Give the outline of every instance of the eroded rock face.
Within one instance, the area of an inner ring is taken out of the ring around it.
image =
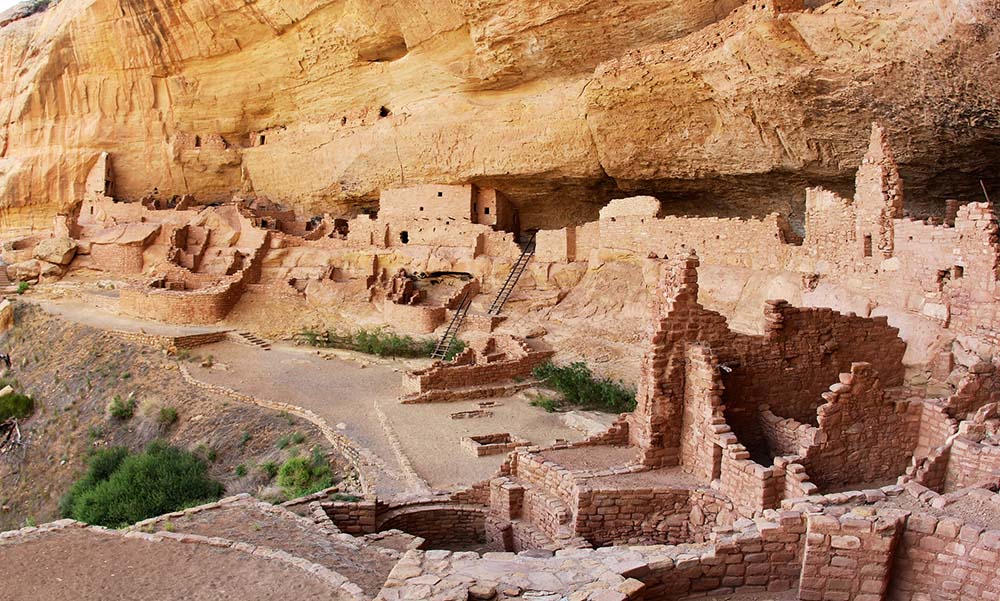
[[[0,127],[0,204],[4,225],[29,225],[80,198],[102,151],[110,152],[117,198],[193,193],[201,201],[225,199],[236,193],[265,195],[310,214],[373,202],[381,188],[425,182],[450,183],[476,182],[496,186],[520,205],[526,227],[550,227],[594,217],[601,202],[627,191],[652,192],[681,201],[674,209],[757,212],[800,205],[802,183],[847,183],[871,120],[887,122],[913,190],[952,189],[951,171],[977,185],[978,174],[994,174],[998,155],[998,8],[993,0],[848,0],[780,14],[766,1],[741,6],[740,0],[569,0],[557,3],[491,0],[370,2],[366,0],[259,0],[251,9],[237,0],[70,1],[0,27],[0,114],[9,116]]]

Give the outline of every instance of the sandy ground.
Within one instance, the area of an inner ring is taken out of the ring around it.
[[[142,599],[161,601],[216,601],[222,599],[239,599],[243,601],[271,601],[275,599],[317,600],[334,598],[330,588],[317,579],[296,568],[235,551],[170,541],[156,543],[78,530],[47,533],[36,540],[0,547],[0,601],[130,601]]]
[[[368,364],[334,358],[325,359],[313,349],[280,344],[268,352],[228,341],[197,348],[196,352],[203,356],[210,355],[229,369],[223,370],[193,367],[192,375],[210,383],[226,386],[254,396],[291,403],[317,412],[332,425],[341,424],[343,433],[374,452],[384,461],[387,478],[379,493],[398,492],[405,488],[398,459],[390,437],[390,430],[397,437],[400,451],[409,459],[417,473],[433,488],[444,490],[474,483],[493,476],[503,461],[504,455],[477,457],[462,447],[461,440],[465,436],[507,432],[537,444],[551,444],[558,438],[574,441],[584,438],[582,433],[565,425],[559,416],[531,406],[528,401],[517,397],[493,399],[499,406],[489,408],[494,416],[456,420],[450,418],[451,413],[479,409],[477,401],[407,405],[398,403],[404,362],[373,362]],[[378,410],[384,414],[389,430],[379,420]],[[396,490],[386,490],[387,486],[395,486]]]
[[[189,364],[193,376],[213,384],[226,386],[256,397],[285,402],[313,410],[359,444],[371,450],[381,461],[382,477],[377,490],[382,496],[414,489],[408,483],[399,459],[401,453],[408,458],[417,474],[433,489],[446,490],[479,482],[496,474],[506,455],[476,457],[461,445],[462,437],[507,432],[535,444],[548,445],[559,439],[578,441],[586,436],[580,431],[567,426],[557,414],[547,413],[520,397],[497,398],[490,417],[452,420],[451,413],[479,409],[478,401],[408,405],[399,404],[402,371],[414,365],[414,361],[386,361],[355,354],[354,359],[323,358],[318,350],[282,343],[267,351],[227,341],[194,349],[194,354],[203,357],[211,355],[216,363],[223,363],[227,370],[201,368],[196,364]],[[160,335],[175,335],[217,330],[223,327],[191,327],[160,324],[118,315],[111,310],[117,299],[103,299],[102,294],[114,295],[114,291],[89,291],[82,295],[77,287],[61,289],[31,298],[45,309],[68,320],[100,328],[139,331]]]

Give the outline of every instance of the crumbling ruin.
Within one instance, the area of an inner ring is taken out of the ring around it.
[[[487,429],[497,402],[447,415],[456,426],[476,428],[461,441],[470,457],[507,456],[495,477],[455,491],[376,497],[377,463],[338,434],[364,485],[361,500],[320,497],[294,502],[277,519],[311,524],[353,548],[405,546],[385,554],[394,566],[377,592],[380,599],[517,599],[545,593],[568,599],[681,599],[765,592],[806,600],[990,599],[1000,594],[1000,420],[996,362],[999,255],[995,210],[989,202],[950,203],[944,219],[918,220],[907,217],[903,185],[884,130],[875,124],[850,199],[817,187],[806,191],[804,236],[780,214],[749,220],[664,215],[660,200],[646,196],[612,200],[597,221],[552,230],[522,231],[518,209],[496,189],[474,186],[421,186],[383,191],[377,213],[303,218],[264,198],[200,205],[191,197],[121,202],[112,197],[114,176],[106,156],[88,178],[86,199],[57,218],[52,235],[23,237],[4,246],[11,281],[49,281],[90,269],[125,280],[114,297],[122,315],[178,324],[228,324],[239,306],[274,298],[300,309],[334,303],[349,314],[403,332],[437,335],[446,344],[460,331],[470,346],[448,361],[437,360],[402,375],[400,404],[414,405],[498,398],[535,386],[534,369],[564,350],[544,330],[588,336],[589,328],[626,332],[630,322],[601,305],[616,293],[600,287],[604,273],[631,273],[646,305],[640,335],[623,354],[638,371],[636,411],[620,415],[608,430],[575,443],[533,444],[516,433]],[[789,278],[797,301],[767,300],[753,320],[718,311],[727,278]],[[82,536],[65,523],[3,536],[6,544]],[[371,598],[375,593],[323,572],[344,598]],[[198,511],[231,511],[247,502],[229,500]],[[574,304],[589,294],[602,297],[574,316]],[[587,567],[562,580],[566,560]],[[142,540],[155,545],[172,538],[143,533]],[[200,341],[219,340],[225,332],[192,335]],[[496,561],[518,567],[497,574]]]

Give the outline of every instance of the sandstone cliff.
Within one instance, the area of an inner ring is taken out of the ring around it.
[[[116,196],[131,200],[154,191],[164,195],[192,193],[200,200],[224,199],[241,192],[268,196],[307,213],[346,209],[374,199],[382,187],[423,182],[479,182],[497,186],[522,207],[525,225],[553,227],[588,216],[610,196],[655,191],[679,210],[757,213],[775,208],[796,211],[803,183],[847,184],[861,155],[871,120],[887,123],[915,198],[939,203],[945,193],[994,174],[1000,159],[997,0],[843,0],[781,13],[771,2],[730,0],[560,0],[554,3],[525,0],[63,0],[47,11],[4,25],[0,37],[0,225],[47,225],[47,217],[81,196],[87,175],[103,150],[112,156]]]

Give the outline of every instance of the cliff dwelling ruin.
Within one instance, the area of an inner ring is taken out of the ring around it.
[[[0,435],[0,599],[297,599],[479,601],[644,601],[706,599],[738,601],[1000,601],[1000,242],[997,217],[997,6],[984,0],[588,2],[570,8],[542,2],[405,2],[374,8],[360,1],[210,6],[201,0],[116,4],[62,0],[23,4],[0,14],[5,123],[0,129]]]

